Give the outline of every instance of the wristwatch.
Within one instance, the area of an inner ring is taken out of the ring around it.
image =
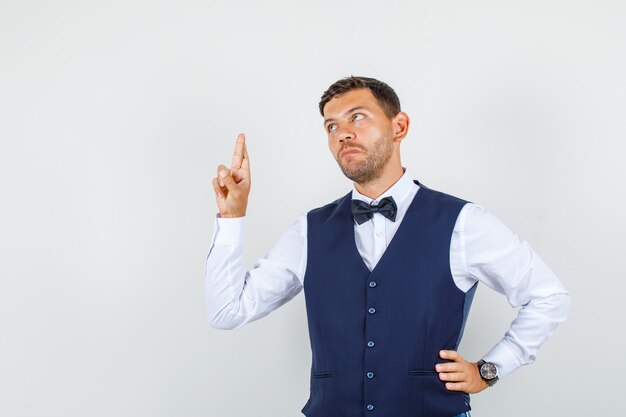
[[[482,359],[477,362],[478,369],[481,377],[490,387],[494,385],[498,380],[498,371],[496,365],[490,362],[487,362]]]

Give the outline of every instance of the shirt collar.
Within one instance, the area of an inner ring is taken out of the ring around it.
[[[376,205],[383,197],[392,196],[396,204],[400,205],[404,204],[406,199],[409,195],[412,188],[414,187],[418,187],[418,185],[414,183],[411,175],[407,169],[403,167],[404,173],[391,187],[375,200],[360,193],[356,188],[354,182],[352,186],[352,199],[357,199],[370,204],[374,201],[376,201]]]

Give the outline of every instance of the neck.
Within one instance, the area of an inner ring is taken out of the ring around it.
[[[360,193],[372,199],[376,199],[390,188],[401,178],[404,173],[404,168],[400,165],[395,165],[385,170],[380,176],[371,180],[366,183],[354,183],[357,190]]]

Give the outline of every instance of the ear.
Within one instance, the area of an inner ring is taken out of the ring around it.
[[[403,112],[399,112],[399,113],[395,115],[392,119],[392,127],[394,135],[394,141],[398,142],[404,139],[408,133],[410,123],[410,119],[407,113]]]

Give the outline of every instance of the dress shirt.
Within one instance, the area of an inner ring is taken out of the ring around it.
[[[542,344],[552,335],[559,323],[564,322],[569,313],[570,299],[569,294],[552,271],[525,241],[521,240],[488,211],[478,204],[466,203],[459,214],[451,237],[450,254],[450,268],[456,286],[465,293],[479,281],[505,296],[512,307],[522,307],[502,339],[484,356],[484,360],[496,364],[501,379],[520,366],[534,362],[536,354]],[[243,261],[245,233],[245,217],[225,218],[216,215],[212,240],[206,261],[205,290],[206,311],[211,326],[220,329],[234,329],[265,316],[293,298],[302,290],[307,259],[307,211],[300,213],[267,254],[255,262],[251,270],[246,270]],[[396,221],[392,222],[379,213],[360,225],[354,222],[355,239],[358,250],[370,271],[375,267],[397,230],[419,188],[405,167],[404,175],[376,200],[359,193],[353,183],[352,198],[376,204],[384,197],[392,196],[398,207]]]

